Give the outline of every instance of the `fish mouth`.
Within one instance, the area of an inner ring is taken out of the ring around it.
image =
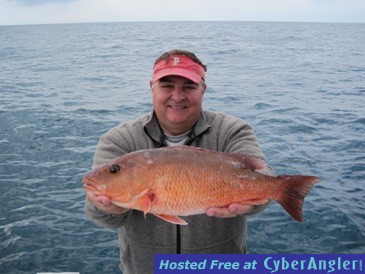
[[[84,177],[83,180],[83,186],[86,190],[94,192],[100,193],[100,191],[102,188],[96,183],[90,179],[86,177]]]

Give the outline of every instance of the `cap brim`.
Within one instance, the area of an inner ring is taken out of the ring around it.
[[[200,83],[200,82],[202,78],[199,74],[191,70],[184,69],[180,68],[167,68],[161,70],[155,74],[154,75],[152,81],[153,83],[164,77],[169,76],[180,76],[188,79],[196,83]]]

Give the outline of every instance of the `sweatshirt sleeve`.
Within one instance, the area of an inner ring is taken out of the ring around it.
[[[97,208],[91,203],[86,199],[85,206],[85,214],[96,224],[103,227],[111,229],[118,229],[123,223],[129,213],[129,210],[125,213],[119,215],[106,213],[102,211]]]
[[[122,155],[128,153],[128,147],[126,142],[123,142],[123,139],[116,137],[116,133],[113,130],[101,136],[95,152],[93,163],[93,169],[97,168]],[[84,209],[85,213],[92,221],[98,225],[108,228],[112,229],[116,229],[120,227],[130,212],[130,211],[119,215],[106,213],[100,210],[94,205],[86,199]]]

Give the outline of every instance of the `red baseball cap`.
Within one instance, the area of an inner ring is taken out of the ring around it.
[[[185,77],[196,83],[200,83],[201,79],[205,79],[205,68],[188,57],[183,55],[172,55],[167,63],[165,60],[161,60],[153,66],[153,75],[152,82],[155,82],[163,77],[172,75]]]

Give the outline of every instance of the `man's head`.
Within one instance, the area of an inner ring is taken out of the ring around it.
[[[206,66],[197,58],[195,54],[184,50],[173,50],[163,54],[158,58],[156,59],[153,70],[153,76],[152,81],[153,83],[165,76],[172,76],[172,75],[184,77],[189,79],[198,84],[201,80],[205,81]]]
[[[190,130],[199,118],[201,112],[203,95],[206,88],[205,77],[206,66],[192,53],[184,50],[172,50],[161,55],[155,62],[153,72],[153,77],[150,83],[153,95],[153,99],[154,109],[158,119],[162,127],[167,134],[173,135],[177,135],[185,133]]]

